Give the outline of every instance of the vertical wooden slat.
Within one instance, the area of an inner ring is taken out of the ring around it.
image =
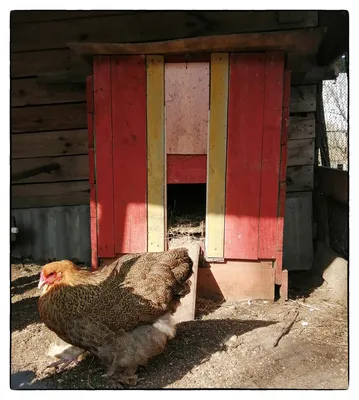
[[[147,161],[148,173],[147,177],[148,225],[148,252],[164,251],[165,241],[165,211],[166,203],[165,194],[166,183],[165,166],[166,162],[165,151],[164,110],[164,60],[163,56],[147,56]]]
[[[287,275],[283,270],[283,247],[284,225],[285,204],[286,196],[286,182],[287,160],[287,144],[288,138],[289,116],[290,88],[290,71],[286,70],[284,73],[283,103],[282,131],[281,134],[281,153],[280,176],[279,178],[280,182],[277,224],[276,256],[275,269],[275,283],[278,285],[287,285],[287,283],[283,281],[283,277],[287,279]],[[287,289],[283,290],[287,292]]]
[[[226,188],[225,244],[225,258],[253,260],[258,258],[258,241],[259,219],[261,162],[262,150],[262,132],[265,72],[265,54],[231,54],[230,61],[230,81],[228,115],[228,136],[227,159]]]
[[[89,169],[90,198],[90,233],[91,255],[91,269],[95,271],[98,267],[97,231],[97,224],[96,201],[95,171],[95,157],[94,142],[93,121],[94,101],[93,80],[93,76],[88,76],[86,80],[86,90],[88,134],[88,147]]]
[[[86,96],[87,114],[88,136],[88,147],[89,149],[94,147],[93,121],[93,106],[94,108],[93,101],[94,103],[93,96],[93,77],[91,76],[87,76],[86,81]]]
[[[229,66],[228,61],[229,57],[227,53],[211,54],[210,95],[210,118],[207,157],[207,199],[206,222],[206,258],[224,258],[224,220],[225,200],[226,154],[227,132],[228,79],[228,70]]]
[[[95,184],[90,184],[90,231],[91,253],[91,266],[92,270],[96,270],[98,267],[98,249],[97,244],[98,246],[97,239],[97,224],[96,201],[96,189]]]
[[[110,56],[97,56],[94,60],[93,70],[94,72],[94,119],[96,139],[96,180],[97,198],[98,242],[98,257],[114,257],[115,253],[114,242],[114,220],[113,197],[113,159],[112,154],[113,150],[112,135],[111,112],[111,91],[110,60]]]
[[[267,52],[266,58],[265,97],[264,104],[263,127],[262,156],[261,183],[260,210],[259,232],[258,259],[276,259],[277,220],[279,187],[279,177],[281,153],[281,137],[283,94],[284,62],[284,54],[281,52]]]
[[[146,65],[144,56],[112,56],[111,61],[112,120],[113,139],[114,202],[115,244],[115,254],[143,252],[147,251],[147,177],[146,122]]]

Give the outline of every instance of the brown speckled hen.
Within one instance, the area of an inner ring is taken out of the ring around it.
[[[135,385],[137,379],[136,372],[138,365],[146,365],[147,361],[164,350],[167,340],[175,335],[175,324],[171,316],[180,303],[180,299],[190,291],[189,279],[192,273],[192,262],[186,249],[175,249],[164,252],[156,253],[127,254],[99,271],[91,272],[79,269],[70,261],[53,262],[44,266],[41,273],[39,287],[43,289],[38,304],[41,319],[49,329],[53,331],[63,340],[75,347],[72,357],[67,356],[55,364],[63,363],[66,365],[77,357],[82,351],[87,351],[98,356],[107,367],[107,375],[112,382]]]

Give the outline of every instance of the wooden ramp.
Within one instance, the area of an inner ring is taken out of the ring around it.
[[[175,248],[184,247],[188,249],[189,255],[193,262],[193,274],[190,279],[191,283],[191,289],[190,293],[181,300],[181,304],[174,315],[174,317],[177,323],[181,322],[194,320],[195,316],[195,310],[197,286],[198,266],[199,254],[200,248],[199,243],[194,241],[190,241],[186,238],[181,239],[174,241],[169,242],[169,249]]]

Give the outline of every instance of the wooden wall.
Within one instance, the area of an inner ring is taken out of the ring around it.
[[[313,259],[313,229],[312,194],[314,182],[316,117],[316,102],[317,84],[309,85],[291,86],[290,114],[288,136],[287,190],[284,224],[283,267],[289,270],[306,270],[311,268]]]
[[[60,164],[60,169],[15,182],[12,186],[12,208],[89,204],[89,199],[85,89],[85,76],[92,71],[89,66],[67,47],[67,42],[82,41],[123,42],[146,41],[225,33],[253,32],[318,27],[318,15],[317,11],[281,12],[234,12],[136,12],[36,11],[13,11],[11,15],[11,116],[12,174],[55,162]],[[302,77],[313,61],[305,59],[293,61],[295,69],[293,77]],[[289,172],[295,188],[300,179],[308,180],[293,164]],[[288,149],[293,154],[299,154],[306,142],[296,142],[303,146],[299,149]],[[300,165],[307,164],[302,153]]]

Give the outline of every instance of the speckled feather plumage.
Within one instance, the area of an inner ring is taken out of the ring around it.
[[[189,292],[188,280],[192,273],[192,262],[186,249],[176,249],[165,252],[155,253],[127,254],[99,271],[91,273],[86,271],[74,270],[68,284],[58,284],[39,298],[39,310],[42,321],[62,339],[71,344],[89,351],[101,358],[105,365],[112,368],[112,374],[117,371],[119,366],[134,369],[140,364],[145,364],[149,358],[163,351],[169,335],[164,334],[153,325],[158,319],[176,310],[180,298]]]

